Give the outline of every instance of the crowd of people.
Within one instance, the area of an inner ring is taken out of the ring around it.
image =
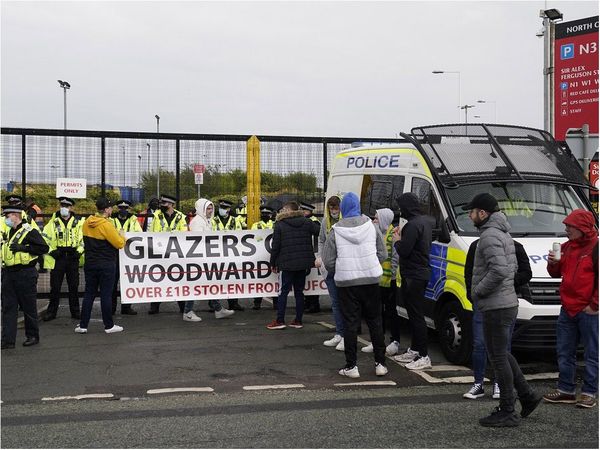
[[[348,378],[360,378],[357,362],[357,339],[363,319],[368,327],[371,342],[360,351],[373,354],[375,376],[387,375],[386,355],[410,370],[431,369],[424,309],[425,291],[431,276],[429,260],[434,219],[424,214],[418,196],[406,192],[397,199],[402,225],[395,221],[392,209],[378,209],[372,218],[362,213],[359,196],[351,192],[326,199],[322,222],[314,216],[314,205],[289,201],[276,210],[262,205],[260,219],[250,229],[273,229],[270,262],[271,270],[280,276],[280,293],[273,301],[276,316],[266,329],[303,328],[303,313],[320,311],[319,299],[303,295],[306,276],[313,266],[321,269],[330,296],[335,327],[334,336],[322,344],[344,352],[346,363],[338,372]],[[518,297],[526,298],[532,273],[524,247],[510,237],[510,225],[492,194],[477,194],[464,208],[481,235],[470,247],[465,264],[467,295],[473,306],[473,358],[474,384],[463,397],[473,400],[484,396],[485,363],[489,360],[493,374],[493,397],[499,399],[499,407],[478,422],[483,426],[512,427],[531,414],[542,400],[553,403],[573,403],[586,409],[595,406],[598,389],[598,235],[593,213],[576,209],[564,221],[568,240],[559,251],[549,251],[547,271],[553,277],[562,277],[560,292],[562,306],[557,327],[557,348],[559,375],[557,389],[543,396],[529,386],[509,348],[518,309]],[[66,275],[71,317],[80,321],[74,332],[87,334],[93,302],[99,291],[105,333],[123,332],[123,328],[113,322],[118,296],[118,250],[125,245],[124,231],[168,232],[241,230],[246,228],[245,204],[232,214],[233,203],[222,199],[216,207],[209,199],[197,199],[194,216],[188,221],[185,214],[175,209],[176,197],[166,195],[151,199],[146,210],[138,216],[131,212],[131,203],[123,199],[114,204],[105,198],[96,200],[97,213],[84,220],[74,213],[75,200],[63,196],[58,199],[60,208],[45,225],[27,213],[21,197],[11,195],[2,209],[2,349],[15,348],[17,313],[19,306],[25,317],[25,347],[40,343],[36,305],[37,263],[51,270],[50,304],[42,320],[51,321],[57,317],[61,285]],[[411,343],[404,351],[400,345],[400,320],[396,308],[399,298],[407,311]],[[226,318],[242,308],[236,299],[229,299],[227,310],[217,299],[208,302],[217,319]],[[580,397],[576,395],[576,354],[579,343],[584,347],[585,373]],[[184,321],[200,322],[192,301],[177,302]],[[85,273],[85,294],[80,311],[77,291],[81,263]],[[285,321],[288,294],[294,290],[295,315],[291,323]],[[129,304],[121,305],[121,314],[138,314]],[[160,302],[151,303],[148,314],[159,314]],[[255,298],[253,310],[261,307],[262,298]],[[514,410],[517,397],[522,407],[519,414]],[[391,337],[386,347],[385,332]]]

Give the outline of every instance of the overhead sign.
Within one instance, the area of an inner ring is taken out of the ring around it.
[[[62,196],[74,198],[86,198],[87,184],[86,179],[74,178],[57,178],[56,183],[56,196],[57,198]]]
[[[202,164],[194,164],[193,168],[193,172],[196,174],[201,174],[205,172],[205,166]]]
[[[570,128],[580,129],[584,124],[588,124],[590,128],[590,133],[598,133],[599,109],[598,99],[599,85],[598,41],[599,17],[595,16],[570,22],[560,23],[555,24],[554,59],[554,99],[555,103],[554,120],[554,135],[557,140],[565,140],[566,131]]]
[[[272,230],[247,230],[238,231],[198,233],[194,232],[168,233],[126,233],[126,246],[119,251],[121,294],[122,303],[129,304],[155,302],[240,298],[277,297],[280,287],[278,276],[270,270],[270,254]],[[318,269],[313,268],[305,283],[305,295],[327,295],[327,287]]]
[[[198,184],[203,184],[203,173],[194,173],[195,183],[195,184],[200,185]]]

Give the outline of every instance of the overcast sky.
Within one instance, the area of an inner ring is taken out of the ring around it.
[[[461,104],[476,104],[469,115],[480,115],[484,122],[494,122],[494,103],[478,104],[477,99],[496,101],[498,122],[543,128],[543,39],[535,37],[542,24],[538,10],[557,7],[568,21],[598,15],[598,1],[390,2],[84,2],[1,2],[1,122],[3,127],[63,128],[63,92],[56,79],[68,80],[72,87],[68,92],[68,128],[74,129],[136,131],[156,131],[155,113],[161,115],[160,132],[334,136],[391,137],[414,126],[458,121],[458,76],[451,74],[432,75],[431,70],[460,71]]]

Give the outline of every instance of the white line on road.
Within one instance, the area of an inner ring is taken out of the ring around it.
[[[324,322],[320,321],[322,322],[318,322],[316,323],[326,328],[331,329],[335,329],[335,326],[330,324],[326,322]]]
[[[147,394],[159,394],[165,393],[188,392],[214,392],[214,389],[210,387],[184,387],[182,388],[167,388],[151,389],[147,391]]]
[[[524,375],[524,376],[526,380],[547,379],[557,379],[560,373],[556,372],[552,372],[550,373],[544,373],[532,374]]]
[[[365,381],[361,382],[339,383],[334,383],[334,386],[395,386],[396,384],[395,382],[390,380],[385,380],[387,381]]]
[[[431,369],[427,369],[428,372],[443,371],[466,371],[471,372],[471,369],[467,367],[458,365],[434,365]]]
[[[305,388],[305,385],[301,384],[284,384],[280,385],[261,385],[247,386],[243,386],[243,390],[259,390],[280,389],[288,389],[301,388]]]
[[[104,394],[85,394],[73,396],[46,397],[42,398],[42,401],[50,401],[71,400],[94,399],[103,398],[112,398],[115,396],[111,393],[106,393]]]

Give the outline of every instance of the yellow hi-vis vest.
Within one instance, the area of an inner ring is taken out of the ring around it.
[[[113,224],[118,231],[122,229],[125,232],[141,232],[143,231],[136,215],[131,215],[125,222],[123,225],[119,219],[115,217],[110,217],[109,219]]]
[[[230,215],[225,223],[223,223],[222,218],[215,216],[211,219],[212,223],[212,227],[213,231],[234,230],[239,230],[243,229],[242,224],[232,216]]]
[[[30,253],[22,252],[12,252],[10,249],[10,244],[15,243],[22,244],[26,236],[33,228],[28,224],[23,224],[21,228],[10,238],[3,242],[2,247],[2,267],[8,267],[18,265],[28,265],[33,261],[38,259],[38,255],[31,255]]]
[[[183,231],[187,231],[188,229],[184,214],[178,210],[174,210],[174,214],[175,216],[169,225],[163,213],[160,210],[154,213],[151,229],[150,231],[155,232],[164,232]]]
[[[383,271],[380,281],[379,285],[382,287],[391,287],[392,271],[392,265],[393,243],[393,236],[394,226],[390,225],[385,235],[384,239],[386,246],[388,256],[381,264]]]
[[[59,247],[69,247],[74,248],[81,254],[83,251],[83,234],[82,229],[84,221],[80,218],[72,215],[67,222],[66,225],[58,215],[52,217],[48,224],[44,227],[43,234],[51,250],[54,250]]]

